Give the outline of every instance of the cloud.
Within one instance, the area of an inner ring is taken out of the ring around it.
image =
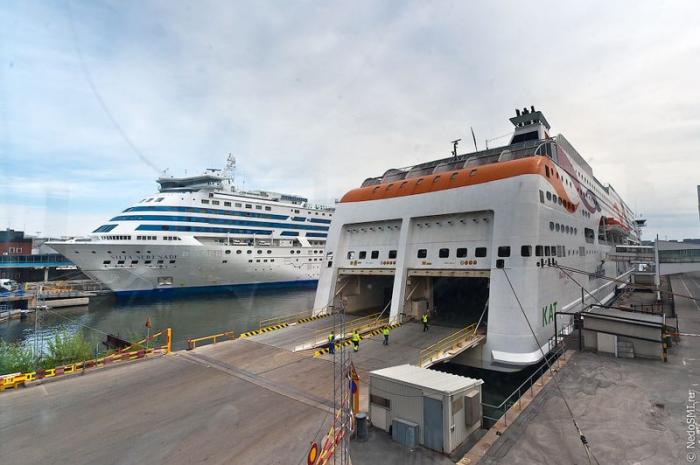
[[[589,2],[578,4],[547,2],[536,8],[521,2],[354,2],[345,4],[154,1],[133,3],[70,3],[71,11],[61,4],[12,3],[5,10],[0,39],[0,129],[7,135],[0,139],[0,174],[7,179],[0,186],[7,203],[31,192],[71,192],[72,205],[86,212],[105,211],[103,218],[152,191],[157,173],[142,163],[113,125],[87,83],[90,78],[113,118],[138,148],[155,166],[179,174],[223,165],[227,152],[236,153],[245,187],[294,192],[323,201],[333,200],[368,178],[393,167],[406,166],[447,155],[453,138],[469,139],[469,127],[473,125],[479,142],[509,132],[512,108],[533,104],[544,111],[556,132],[562,132],[589,161],[601,182],[610,182],[632,208],[649,217],[649,233],[680,237],[698,237],[696,174],[700,164],[694,153],[700,139],[700,89],[695,83],[699,70],[700,37],[694,24],[700,8],[694,1],[672,7],[652,2],[619,3]],[[31,205],[41,209],[42,194],[36,194]]]

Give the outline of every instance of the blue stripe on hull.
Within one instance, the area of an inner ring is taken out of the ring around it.
[[[114,294],[118,300],[171,297],[206,294],[220,294],[241,292],[250,293],[260,290],[285,289],[292,288],[312,288],[317,286],[319,280],[303,280],[259,283],[237,284],[209,286],[183,287],[163,288],[144,290],[114,291]]]

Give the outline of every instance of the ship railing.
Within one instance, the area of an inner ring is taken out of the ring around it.
[[[442,357],[448,352],[458,349],[477,337],[477,325],[474,323],[444,338],[432,345],[420,351],[419,356],[419,361],[418,365],[421,367],[426,367]]]
[[[389,318],[380,318],[380,313],[373,314],[350,320],[345,323],[343,333],[335,333],[335,342],[340,342],[352,336],[353,332],[356,331],[361,334],[380,328],[389,324]],[[302,344],[296,347],[295,351],[315,348],[328,343],[328,337],[338,326],[330,326],[314,331],[311,337]]]
[[[313,316],[313,310],[308,310],[301,312],[290,315],[275,317],[262,320],[259,323],[259,329],[263,328],[282,324],[287,323],[287,324],[299,321]]]
[[[553,337],[549,340],[548,347],[554,347],[545,357],[539,367],[508,396],[498,405],[482,402],[482,427],[488,429],[502,419],[506,426],[508,420],[507,415],[511,407],[517,403],[520,404],[523,395],[529,392],[531,397],[534,397],[534,386],[538,384],[542,385],[543,377],[551,367],[553,371],[558,371],[560,367],[560,358],[566,349],[565,344],[562,343],[556,344]]]

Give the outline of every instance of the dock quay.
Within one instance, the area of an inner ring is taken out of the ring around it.
[[[147,457],[150,463],[236,463],[303,464],[312,441],[319,443],[330,425],[333,412],[333,365],[331,355],[318,350],[317,337],[333,328],[333,316],[276,321],[231,340],[229,333],[221,333],[215,345],[199,339],[195,348],[73,375],[0,394],[0,453],[7,464],[73,463],[135,463]],[[666,463],[685,454],[685,405],[700,379],[700,366],[696,355],[700,345],[700,310],[695,301],[679,298],[675,305],[681,333],[679,342],[672,345],[668,362],[646,359],[621,359],[598,353],[569,351],[555,376],[600,463]],[[369,441],[351,443],[352,464],[452,463],[475,464],[586,463],[586,457],[554,383],[549,380],[511,409],[521,409],[503,425],[498,423],[483,437],[491,436],[487,445],[479,441],[466,455],[448,456],[419,447],[410,449],[392,441],[387,433],[371,428]],[[363,324],[364,332],[359,351],[351,356],[360,378],[360,411],[369,411],[368,378],[371,371],[403,364],[419,365],[428,348],[447,357],[471,346],[479,336],[476,332],[457,345],[440,346],[461,329],[431,325],[427,332],[414,320],[392,328],[388,347],[371,323],[377,314],[347,316],[346,326]],[[671,277],[673,290],[700,298],[700,276],[686,275]],[[627,303],[636,304],[632,296]]]

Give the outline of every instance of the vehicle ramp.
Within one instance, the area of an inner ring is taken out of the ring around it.
[[[419,367],[429,367],[438,363],[447,361],[467,350],[477,346],[485,340],[485,336],[477,333],[477,324],[472,324],[462,329],[455,332],[419,352]]]

